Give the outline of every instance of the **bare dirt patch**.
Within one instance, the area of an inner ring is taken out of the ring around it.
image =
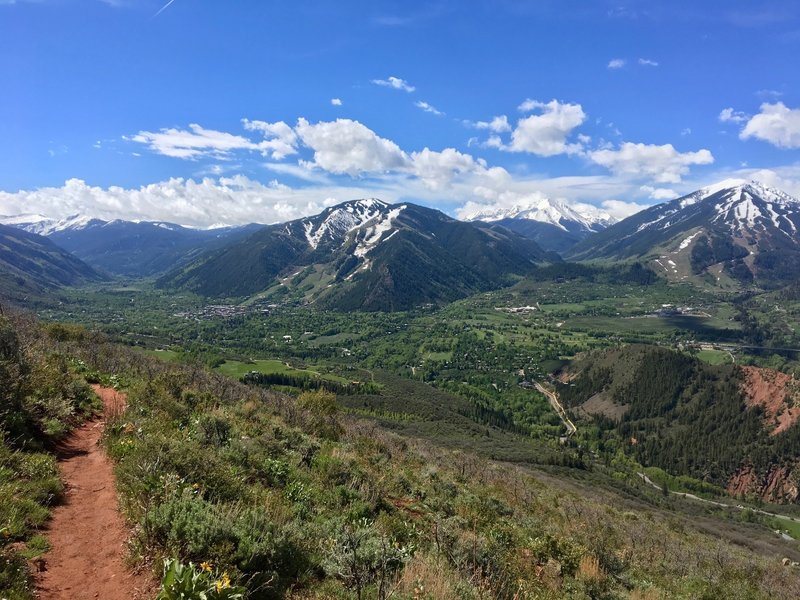
[[[800,383],[794,380],[791,376],[774,370],[748,366],[741,367],[744,377],[743,390],[745,394],[747,407],[763,406],[765,413],[765,421],[772,428],[769,435],[776,435],[788,429],[800,419]]]
[[[104,418],[95,418],[73,432],[59,448],[57,454],[66,490],[64,503],[54,509],[47,533],[52,548],[37,565],[36,584],[39,598],[43,600],[74,600],[85,599],[122,600],[142,600],[155,597],[158,588],[149,573],[133,573],[125,564],[126,544],[129,533],[118,508],[112,464],[98,444],[102,433],[105,417],[122,413],[125,407],[125,395],[110,388],[92,386],[104,403]]]
[[[592,396],[577,408],[576,411],[580,416],[602,415],[615,421],[620,421],[630,406],[615,404],[611,399],[608,394],[601,392]]]

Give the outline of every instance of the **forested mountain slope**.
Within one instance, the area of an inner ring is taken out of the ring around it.
[[[0,224],[0,296],[4,295],[13,299],[20,300],[31,294],[40,294],[48,290],[61,286],[72,286],[105,279],[104,276],[82,261],[56,245],[45,237]]]
[[[159,280],[160,287],[186,289],[211,297],[241,297],[261,293],[275,298],[295,292],[302,295],[307,301],[342,310],[402,310],[426,303],[442,303],[510,283],[514,277],[528,273],[539,263],[560,260],[556,255],[546,253],[533,241],[500,227],[460,222],[438,211],[406,203],[391,206],[374,198],[347,202],[328,209],[318,215],[266,228],[245,239],[202,257],[187,267],[168,274]]]
[[[800,427],[793,407],[798,391],[788,385],[789,377],[771,370],[729,365],[711,366],[681,352],[650,346],[629,346],[589,353],[576,360],[562,376],[568,383],[557,386],[560,396],[576,415],[589,415],[605,429],[619,434],[627,450],[644,465],[657,466],[673,474],[685,474],[742,493],[758,495],[773,502],[797,502],[800,498],[797,482],[800,475]],[[782,382],[774,391],[773,406],[768,406],[762,385],[765,381]],[[748,473],[746,485],[739,481],[742,472]]]

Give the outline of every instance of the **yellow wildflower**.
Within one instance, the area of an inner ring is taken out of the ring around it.
[[[224,572],[220,578],[216,582],[216,591],[219,593],[223,589],[230,587],[231,582],[227,572]]]
[[[209,561],[205,561],[200,564],[201,571],[202,570],[206,572],[211,572],[212,570],[212,563],[208,562]]]

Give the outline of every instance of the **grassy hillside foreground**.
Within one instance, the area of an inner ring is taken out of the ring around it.
[[[34,598],[28,562],[49,549],[49,543],[41,531],[49,519],[51,507],[61,500],[64,489],[52,451],[55,444],[100,405],[84,379],[75,373],[77,364],[70,356],[52,348],[52,341],[45,331],[29,320],[18,320],[13,324],[0,315],[0,599],[19,600]]]
[[[794,571],[703,534],[660,512],[624,510],[609,502],[550,487],[516,467],[481,460],[472,455],[398,437],[367,422],[338,413],[333,397],[325,392],[304,393],[298,399],[242,385],[204,368],[166,363],[104,341],[84,331],[60,326],[13,325],[2,321],[3,441],[0,470],[3,497],[20,498],[27,510],[39,515],[0,540],[0,598],[31,598],[24,586],[26,564],[13,541],[31,539],[46,518],[46,505],[58,499],[58,481],[45,445],[20,444],[19,430],[32,440],[46,440],[57,423],[70,423],[87,404],[84,379],[115,377],[128,391],[129,410],[107,428],[106,447],[115,461],[122,506],[133,531],[132,558],[160,571],[163,559],[179,559],[187,569],[172,563],[173,580],[185,571],[201,579],[214,572],[218,597],[243,585],[250,598],[394,598],[398,599],[515,598],[795,598],[800,596],[800,582]],[[13,366],[44,360],[59,367],[64,385],[53,387],[51,379],[34,377]],[[41,406],[68,406],[72,416],[51,421]],[[19,511],[2,504],[0,526],[6,531]],[[48,482],[50,492],[42,493],[38,481]],[[80,395],[64,395],[67,389],[80,389]]]

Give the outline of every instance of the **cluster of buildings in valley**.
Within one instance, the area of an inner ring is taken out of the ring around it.
[[[276,304],[264,304],[257,303],[249,305],[230,305],[226,304],[208,305],[196,309],[178,312],[173,314],[174,317],[189,319],[202,320],[221,318],[228,318],[245,315],[260,313],[268,313],[279,306]]]

